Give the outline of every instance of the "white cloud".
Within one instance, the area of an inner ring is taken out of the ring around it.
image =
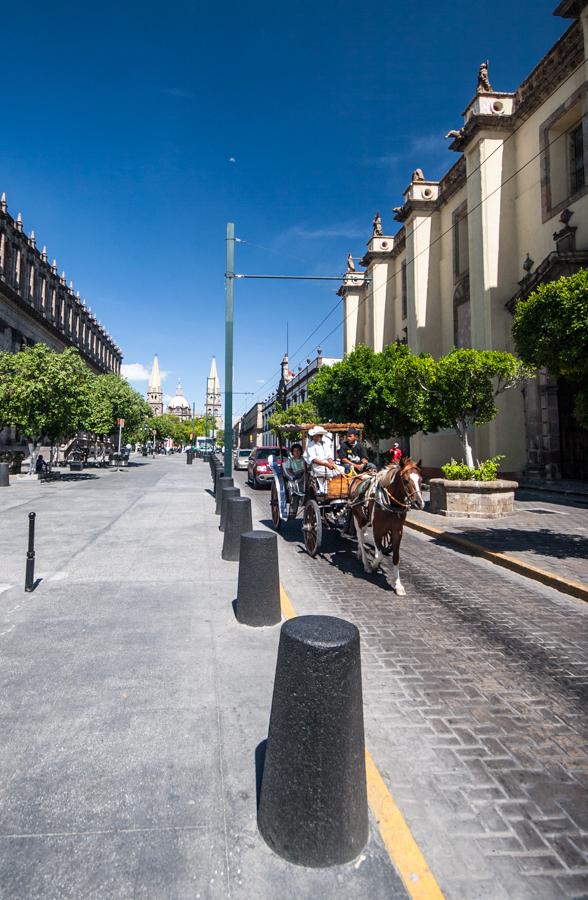
[[[123,364],[121,366],[121,375],[129,381],[148,381],[150,373],[144,365],[140,363]]]
[[[259,384],[263,384],[265,383],[265,379],[257,379],[255,383]]]
[[[127,364],[123,363],[121,366],[121,376],[130,381],[143,381],[148,382],[150,375],[150,369],[140,363],[133,363]],[[165,370],[161,370],[160,375],[162,382],[166,379],[171,372]]]
[[[335,225],[319,228],[306,228],[302,226],[294,226],[287,230],[282,237],[290,237],[316,240],[334,238],[360,238],[365,236],[366,229],[356,222],[342,222]]]

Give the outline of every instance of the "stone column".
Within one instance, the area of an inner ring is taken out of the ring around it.
[[[405,223],[406,245],[407,321],[407,333],[408,344],[415,353],[428,352],[438,355],[441,350],[440,304],[438,296],[430,294],[430,287],[439,282],[437,277],[430,279],[430,270],[434,260],[438,259],[438,248],[431,246],[434,238],[433,231],[433,218],[439,193],[439,183],[418,179],[413,174],[413,180],[405,193],[403,216]]]
[[[365,272],[349,272],[344,276],[343,283],[337,292],[343,299],[344,355],[350,353],[355,347],[358,342],[358,329],[360,304],[366,303],[366,291]]]
[[[392,253],[394,245],[394,239],[390,236],[373,236],[368,243],[368,249],[360,264],[366,267],[365,277],[367,284],[365,292],[366,319],[367,328],[364,342],[376,352],[381,352],[385,345],[385,331],[388,294],[392,291],[391,277],[393,269]]]

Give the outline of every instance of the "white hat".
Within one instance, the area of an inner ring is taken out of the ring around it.
[[[313,437],[319,435],[324,435],[328,434],[327,430],[320,425],[316,425],[308,431],[308,436],[312,438]]]

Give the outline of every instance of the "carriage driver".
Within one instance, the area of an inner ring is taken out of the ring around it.
[[[356,428],[349,428],[347,432],[347,438],[341,444],[338,454],[340,461],[348,475],[352,467],[355,473],[360,473],[365,471],[370,465],[365,448],[358,440],[358,433]]]
[[[326,491],[326,479],[342,473],[343,469],[334,461],[331,442],[328,438],[328,431],[318,424],[308,431],[308,437],[312,440],[307,445],[304,455],[304,460],[310,468],[313,475],[318,478],[321,491]]]

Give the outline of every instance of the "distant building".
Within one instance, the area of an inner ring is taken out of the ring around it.
[[[27,346],[42,343],[59,352],[69,347],[74,347],[90,368],[97,373],[120,373],[122,351],[80,296],[79,291],[74,293],[73,282],[67,285],[65,271],[58,275],[56,261],[49,263],[46,248],[38,249],[34,230],[28,235],[24,232],[21,213],[15,219],[8,213],[6,195],[2,194],[0,201],[0,351],[17,352]]]
[[[281,375],[278,387],[266,400],[255,404],[240,418],[240,446],[244,447],[271,444],[275,441],[276,437],[269,427],[269,419],[277,409],[304,402],[308,399],[308,387],[321,367],[339,362],[340,358],[324,358],[321,350],[314,359],[307,358],[306,366],[299,366],[297,372],[290,371],[288,356],[284,355],[281,365]]]
[[[176,395],[170,399],[167,410],[168,414],[176,417],[181,421],[185,421],[192,418],[192,411],[189,403],[184,396],[181,381],[178,381],[176,391]]]
[[[153,358],[153,363],[148,385],[147,400],[152,410],[154,416],[159,416],[163,415],[163,396],[158,358],[157,354]]]
[[[216,358],[212,357],[209,375],[207,379],[205,405],[205,417],[207,421],[208,430],[211,434],[222,428],[221,409],[221,387],[216,364]]]
[[[497,91],[490,84],[486,63],[480,67],[477,89],[456,126],[448,133],[449,147],[459,158],[439,181],[427,179],[417,167],[393,216],[401,224],[395,234],[383,234],[380,221],[374,228],[361,263],[366,271],[348,271],[342,285],[345,353],[362,343],[379,351],[396,340],[406,341],[412,350],[440,357],[455,347],[513,351],[512,314],[517,303],[539,285],[588,266],[588,147],[587,82],[588,5],[586,0],[562,0],[554,14],[572,20],[564,34],[513,92]],[[571,413],[576,384],[541,373],[519,390],[512,390],[498,397],[499,414],[495,421],[476,430],[475,456],[481,459],[504,453],[504,470],[551,478],[588,478],[588,432],[580,427]],[[463,452],[457,438],[450,429],[433,434],[416,434],[410,441],[411,456],[422,459],[430,472]],[[484,38],[500,40],[499,33]]]

